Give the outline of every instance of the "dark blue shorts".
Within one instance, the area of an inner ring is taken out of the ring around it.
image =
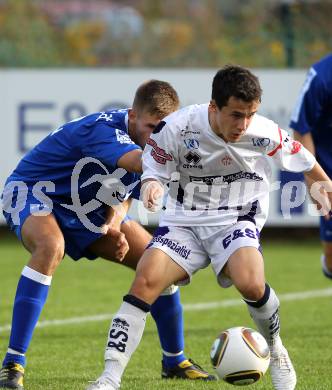
[[[51,212],[55,217],[64,236],[65,244],[65,252],[74,260],[78,260],[83,257],[93,260],[97,257],[86,248],[102,236],[102,234],[89,230],[82,222],[75,212],[64,207],[58,202],[53,201],[53,204],[51,208],[33,196],[32,191],[29,190],[26,197],[18,200],[17,192],[10,194],[10,200],[3,196],[3,204],[7,203],[7,207],[3,207],[8,210],[8,202],[10,202],[14,208],[18,201],[21,203],[17,213],[3,211],[4,216],[8,225],[12,231],[14,231],[18,238],[22,241],[21,232],[22,226],[27,218],[32,214],[36,215],[36,212]],[[99,227],[105,223],[105,207],[100,208],[87,214],[88,219],[94,226]],[[127,215],[123,221],[131,219]]]
[[[331,219],[327,221],[324,217],[321,217],[320,220],[320,237],[322,241],[331,242],[332,242],[332,217]]]

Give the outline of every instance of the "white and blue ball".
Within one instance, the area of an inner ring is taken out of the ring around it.
[[[251,385],[261,379],[269,367],[270,359],[270,353],[268,345],[264,337],[258,331],[245,327],[233,327],[221,332],[214,342],[211,349],[210,355],[212,363],[216,371],[218,377],[231,384],[239,386]]]

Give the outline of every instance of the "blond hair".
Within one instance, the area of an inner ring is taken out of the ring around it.
[[[157,80],[148,80],[139,86],[135,94],[133,105],[133,109],[140,113],[144,111],[152,115],[162,118],[175,111],[179,108],[179,98],[175,90],[168,82]]]

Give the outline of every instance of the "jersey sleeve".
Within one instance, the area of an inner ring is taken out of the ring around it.
[[[268,157],[273,159],[280,169],[292,172],[303,172],[310,171],[316,163],[315,157],[299,142],[292,139],[286,131],[280,128],[275,124],[275,128],[270,130],[273,132],[266,153]]]
[[[130,198],[137,199],[135,200],[140,200],[140,196],[141,182],[139,181],[136,185],[131,193]]]
[[[314,68],[312,68],[308,71],[307,77],[301,90],[296,104],[294,108],[289,126],[301,134],[305,134],[312,131],[316,127],[318,119],[321,117],[321,113],[324,106],[324,100],[327,95],[325,92],[325,87],[321,79]]]
[[[119,158],[125,154],[134,150],[140,150],[141,148],[132,141],[128,134],[124,131],[110,126],[103,123],[100,123],[92,128],[90,132],[86,135],[86,139],[82,151],[85,157],[94,157],[110,167],[116,168]]]
[[[175,127],[168,124],[164,121],[161,121],[149,138],[143,152],[143,172],[141,180],[152,179],[157,180],[163,184],[168,183],[171,179],[172,173],[177,171],[178,156],[177,131]]]

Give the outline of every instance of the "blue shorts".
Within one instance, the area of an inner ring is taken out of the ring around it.
[[[322,241],[331,242],[332,242],[332,218],[329,220],[325,220],[325,218],[324,217],[320,217],[320,237]]]
[[[23,224],[30,215],[42,212],[52,213],[56,219],[59,226],[63,234],[65,242],[65,252],[75,261],[83,257],[93,260],[98,257],[90,252],[87,248],[104,234],[91,231],[84,225],[75,212],[64,207],[58,202],[51,198],[50,194],[46,195],[52,199],[53,203],[52,207],[46,206],[48,205],[35,198],[29,188],[26,199],[20,200],[17,197],[18,193],[14,191],[8,199],[3,193],[3,204],[7,203],[7,207],[3,207],[8,210],[8,200],[14,208],[17,202],[21,202],[18,213],[9,213],[3,210],[3,213],[7,223],[11,230],[14,231],[18,238],[22,241],[21,232]],[[101,207],[87,214],[89,220],[94,226],[99,227],[104,224],[105,220],[106,211],[105,207]],[[131,218],[126,216],[122,222],[125,222]]]

